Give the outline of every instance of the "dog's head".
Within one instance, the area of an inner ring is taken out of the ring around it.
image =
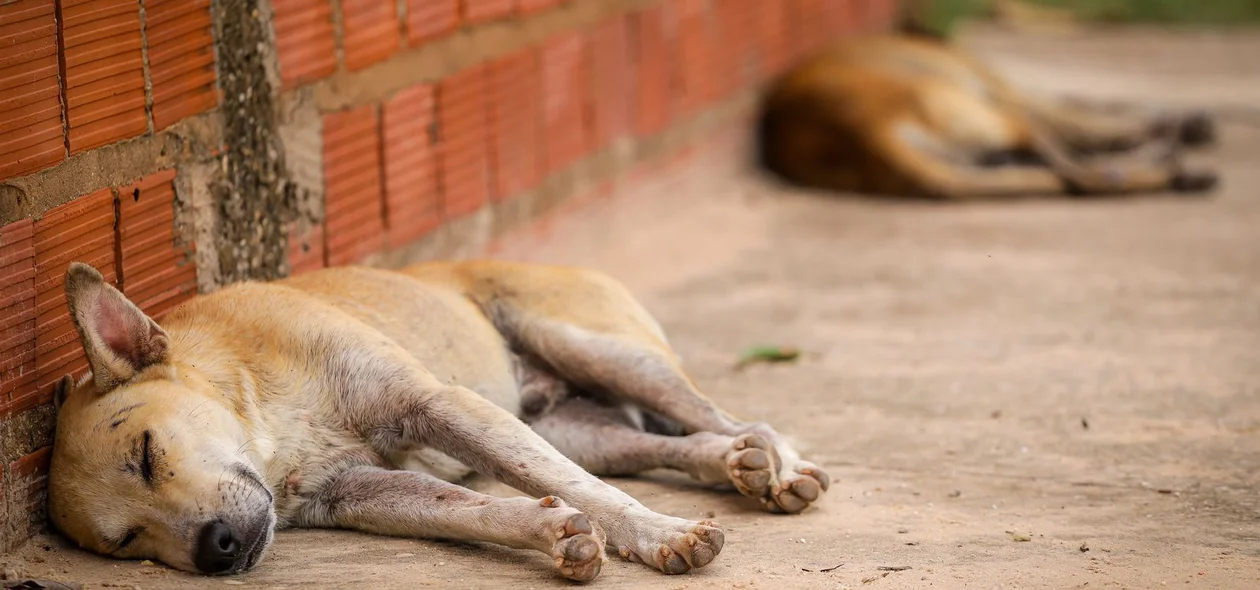
[[[57,387],[58,420],[49,485],[49,514],[56,527],[83,547],[112,557],[155,559],[182,570],[206,573],[235,573],[255,566],[272,539],[275,517],[272,494],[243,452],[250,440],[226,397],[194,365],[172,357],[167,334],[90,266],[74,262],[67,273],[65,287],[70,310],[89,362],[92,373],[76,384],[65,376]]]

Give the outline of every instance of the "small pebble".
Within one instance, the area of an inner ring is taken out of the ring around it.
[[[896,531],[900,534],[905,534],[909,533],[909,529],[907,528],[900,528]]]

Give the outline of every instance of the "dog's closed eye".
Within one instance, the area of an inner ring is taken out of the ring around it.
[[[152,448],[151,450],[152,436],[151,431],[147,430],[143,432],[141,464],[140,467],[140,474],[146,483],[151,483],[153,479],[152,456]]]
[[[114,551],[116,552],[125,550],[130,545],[134,542],[143,531],[143,528],[134,528],[129,530],[121,539],[114,543],[115,547]]]

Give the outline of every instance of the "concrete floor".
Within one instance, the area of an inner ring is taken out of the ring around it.
[[[613,559],[594,584],[601,588],[1055,588],[1260,588],[1260,193],[1260,129],[1230,124],[1222,147],[1199,158],[1223,170],[1223,188],[1208,200],[1159,197],[1094,202],[1053,200],[949,206],[873,202],[796,193],[698,162],[670,189],[589,207],[550,224],[548,239],[522,239],[505,245],[514,258],[586,264],[620,276],[660,319],[699,385],[731,411],[772,423],[796,437],[806,457],[827,467],[836,483],[816,509],[794,517],[763,515],[736,497],[690,488],[670,479],[613,482],[655,509],[694,519],[711,512],[727,529],[727,546],[717,562],[696,574],[668,578]],[[31,574],[120,587],[565,587],[542,556],[490,547],[376,538],[345,532],[283,532],[266,562],[249,574],[230,579],[190,578],[156,566],[96,559],[42,537],[4,561]],[[1130,34],[1016,43],[1007,35],[977,30],[967,40],[1022,83],[1100,96],[1148,98],[1171,104],[1260,104],[1260,36]],[[797,364],[730,369],[738,350],[760,342],[793,345],[807,352]]]

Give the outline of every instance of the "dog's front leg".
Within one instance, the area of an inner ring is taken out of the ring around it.
[[[352,371],[354,388],[338,396],[339,410],[379,452],[390,453],[430,445],[479,471],[534,496],[558,496],[594,518],[607,535],[608,543],[627,559],[643,562],[666,573],[681,573],[709,564],[721,550],[724,540],[721,530],[711,523],[694,522],[652,512],[624,492],[610,486],[573,463],[513,415],[464,387],[444,385],[409,359],[400,358],[388,365],[360,365]]]
[[[417,472],[384,470],[376,467],[360,466],[347,469],[335,475],[307,498],[298,516],[301,526],[344,528],[391,536],[490,542],[515,548],[538,550],[552,557],[559,572],[568,579],[588,582],[596,577],[604,560],[604,541],[596,534],[588,517],[552,495],[539,499],[491,497]]]

